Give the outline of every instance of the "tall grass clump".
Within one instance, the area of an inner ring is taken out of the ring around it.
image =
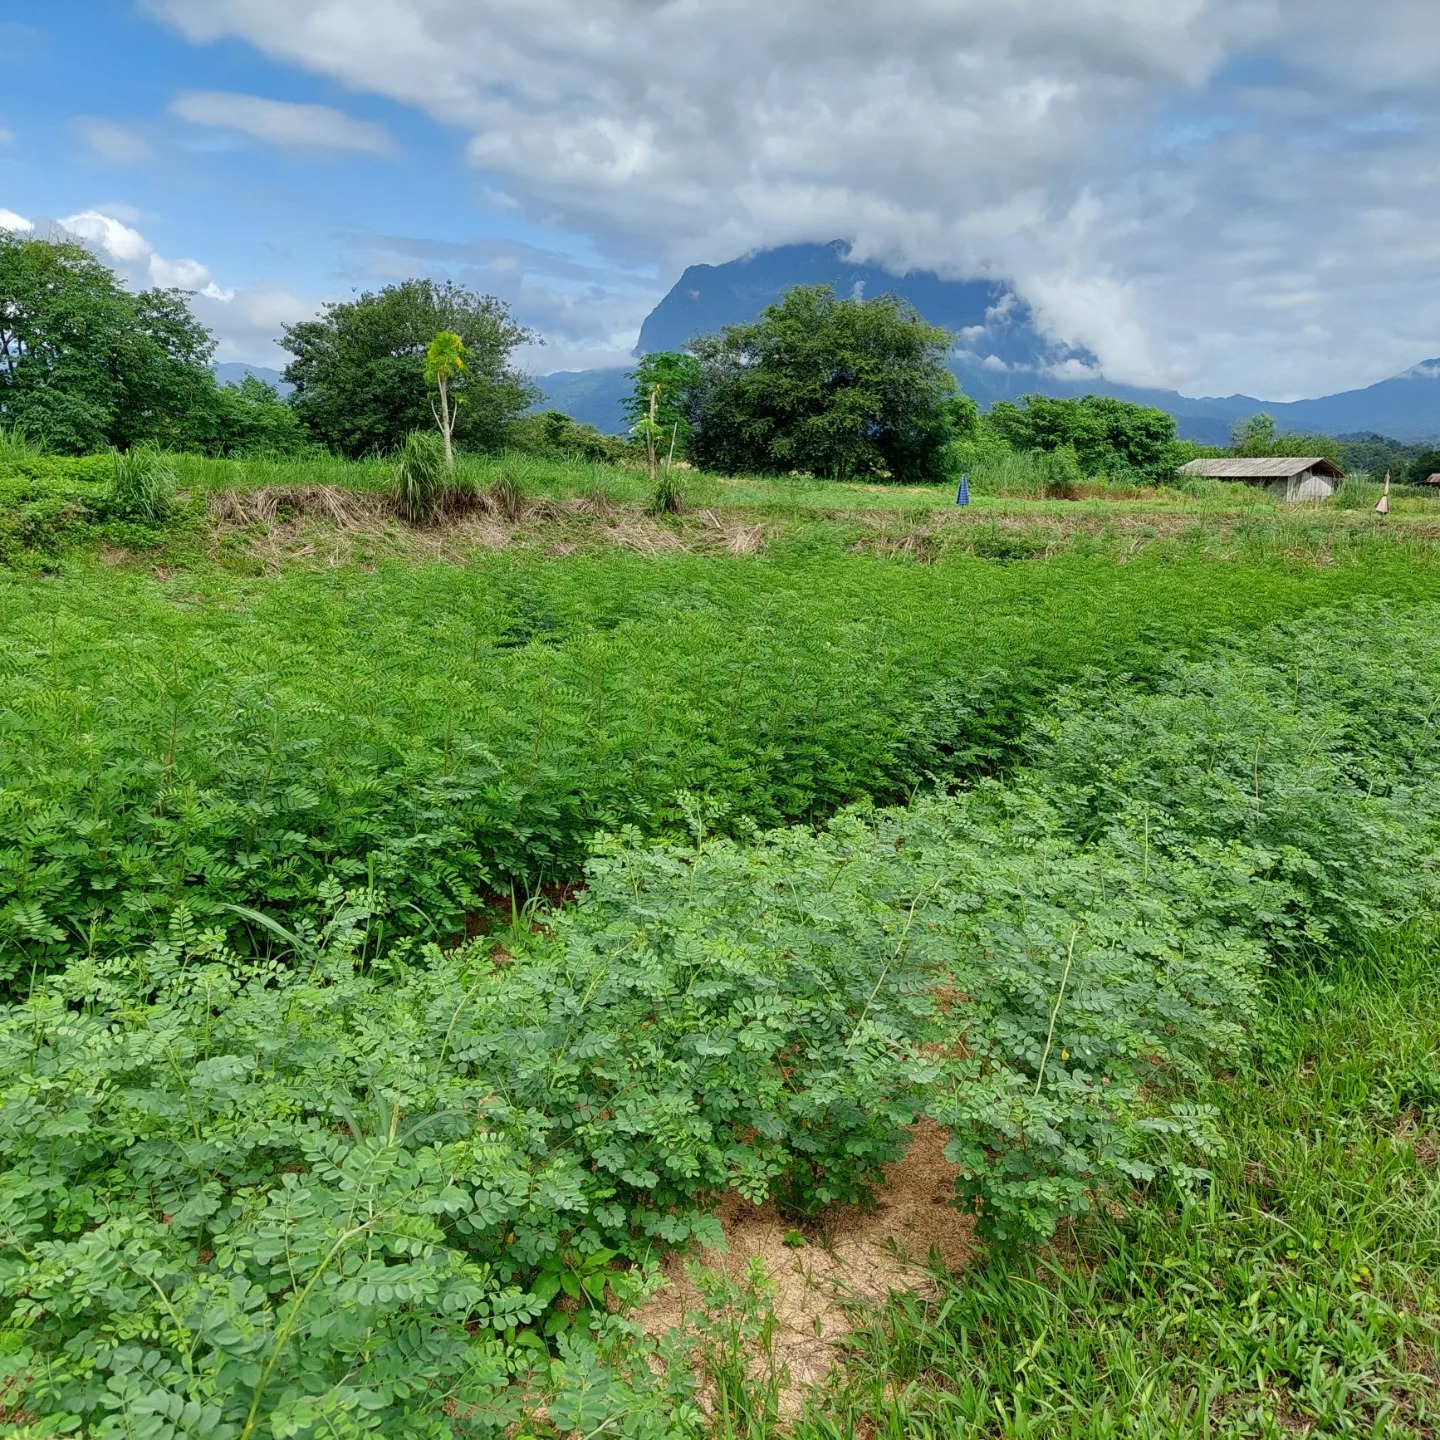
[[[43,456],[43,448],[28,432],[22,424],[0,425],[0,468],[8,467],[18,462],[36,460]]]
[[[159,525],[168,517],[177,480],[175,472],[166,459],[153,449],[138,447],[126,452],[115,451],[113,458],[113,470],[104,496],[104,511],[108,518],[144,525]]]
[[[1337,508],[1349,510],[1360,510],[1373,508],[1382,494],[1382,487],[1365,472],[1357,472],[1345,476],[1336,488],[1332,498],[1333,503]]]
[[[646,507],[646,513],[652,516],[678,515],[684,512],[684,495],[678,472],[669,464],[659,470],[655,485]]]
[[[415,431],[410,434],[395,463],[392,481],[391,494],[400,513],[413,524],[435,523],[441,517],[447,500],[455,489],[453,469],[447,462],[441,437],[431,431]]]

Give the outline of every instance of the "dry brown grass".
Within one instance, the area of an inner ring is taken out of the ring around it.
[[[763,526],[705,511],[680,519],[650,517],[597,491],[569,500],[527,499],[517,487],[501,482],[487,490],[459,492],[449,498],[435,524],[413,524],[400,517],[388,495],[320,486],[273,487],[251,491],[218,490],[209,499],[208,512],[218,535],[246,531],[247,548],[270,569],[299,562],[320,569],[386,556],[453,561],[514,545],[536,546],[549,557],[564,558],[590,548],[612,546],[641,553],[707,552],[746,556],[758,554],[767,543]]]

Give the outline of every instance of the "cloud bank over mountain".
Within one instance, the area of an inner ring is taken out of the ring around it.
[[[924,0],[880,7],[867,0],[739,0],[725,6],[609,0],[146,0],[146,8],[198,43],[240,37],[275,59],[417,108],[462,133],[482,184],[527,215],[590,235],[616,254],[678,268],[768,245],[852,235],[859,257],[961,277],[1010,277],[1048,331],[1091,349],[1112,378],[1192,389],[1309,393],[1391,373],[1440,348],[1440,294],[1429,280],[1440,257],[1440,190],[1436,187],[1440,36],[1430,1],[1264,0]]]

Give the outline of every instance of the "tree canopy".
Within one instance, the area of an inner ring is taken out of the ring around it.
[[[439,331],[459,336],[465,357],[464,404],[455,420],[455,441],[478,449],[499,445],[507,424],[526,409],[538,392],[512,365],[512,350],[535,337],[513,319],[504,302],[448,282],[414,279],[327,305],[319,318],[285,326],[282,344],[293,356],[284,376],[295,388],[291,403],[313,439],[351,457],[398,449],[410,432],[434,424],[426,372],[426,351]]]
[[[215,344],[208,330],[190,312],[187,293],[176,289],[127,290],[113,273],[81,245],[0,232],[0,422],[22,429],[35,441],[58,453],[86,453],[113,447],[124,450],[143,443],[223,454],[257,448],[288,451],[302,441],[293,417],[271,388],[253,380],[240,387],[217,386],[209,366]]]
[[[1153,480],[1173,474],[1177,433],[1175,419],[1165,411],[1105,396],[1091,395],[1075,398],[1057,398],[1029,393],[1019,405],[1006,401],[996,402],[984,416],[984,427],[989,433],[1019,451],[1037,450],[1051,452],[1072,448],[1084,475],[1135,473]]]
[[[207,365],[215,347],[207,330],[190,314],[184,293],[176,290],[127,291],[110,270],[79,245],[0,232],[0,411],[6,423],[19,426],[53,450],[77,452],[183,438],[216,389]]]
[[[635,369],[626,377],[632,381],[632,390],[622,401],[623,411],[632,428],[649,422],[653,395],[660,443],[666,446],[673,435],[677,454],[688,455],[693,430],[689,408],[701,382],[701,366],[695,356],[679,352],[657,352],[643,357]]]
[[[869,300],[838,298],[831,286],[795,286],[753,323],[732,326],[690,344],[699,369],[683,406],[694,430],[691,454],[701,465],[725,472],[805,472],[839,480],[882,478],[920,482],[944,479],[944,448],[951,435],[950,401],[958,388],[945,363],[949,333],[926,323],[908,303],[893,295]]]
[[[1273,416],[1263,411],[1235,424],[1232,431],[1232,453],[1243,457],[1292,456],[1322,456],[1344,467],[1345,461],[1341,444],[1330,436],[1280,432]]]

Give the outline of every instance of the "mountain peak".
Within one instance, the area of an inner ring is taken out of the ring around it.
[[[990,279],[946,280],[929,271],[896,272],[853,260],[850,244],[837,240],[754,251],[722,265],[690,265],[643,323],[635,355],[682,349],[693,337],[751,321],[795,284],[830,284],[839,295],[871,298],[890,291],[908,300],[923,317],[955,335],[949,363],[964,391],[983,406],[1037,392],[1059,397],[1101,394],[1160,408],[1175,416],[1181,437],[1209,444],[1227,444],[1235,422],[1267,410],[1282,429],[1296,433],[1342,434],[1375,431],[1402,441],[1440,437],[1440,388],[1413,382],[1440,380],[1440,358],[1424,361],[1397,377],[1363,389],[1314,400],[1272,404],[1244,395],[1192,399],[1170,390],[1122,385],[1106,380],[1093,353],[1042,334],[1029,303],[1007,283]],[[628,388],[622,369],[549,377],[543,382],[549,403],[609,432],[624,429],[620,400]]]
[[[1010,286],[989,279],[945,280],[931,271],[894,272],[873,264],[854,262],[848,242],[836,240],[822,244],[795,244],[753,252],[722,265],[690,265],[641,327],[636,355],[681,349],[695,336],[714,332],[727,325],[750,322],[795,284],[828,284],[842,297],[872,298],[892,291],[911,303],[928,321],[955,334],[958,352],[996,374],[1016,369],[1095,369],[1094,357],[1088,351],[1051,342],[1039,332],[1028,304]]]

